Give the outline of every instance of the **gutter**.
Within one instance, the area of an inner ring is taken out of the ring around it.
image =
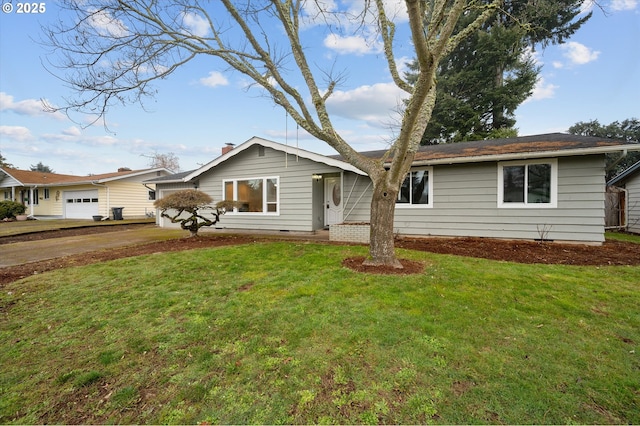
[[[563,157],[585,155],[604,154],[614,152],[640,151],[640,144],[632,144],[628,145],[606,146],[601,147],[576,149],[555,151],[528,152],[501,154],[472,156],[450,157],[437,159],[415,160],[411,166],[421,166],[440,165],[457,164],[498,161],[521,160],[543,158]]]
[[[627,157],[628,153],[628,151],[627,149],[623,149],[620,156],[611,164],[607,168],[606,170],[607,172],[611,170],[617,166],[623,159]]]

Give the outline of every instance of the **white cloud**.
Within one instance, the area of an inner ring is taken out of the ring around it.
[[[43,100],[29,99],[16,102],[14,101],[14,97],[4,92],[0,92],[0,111],[6,111],[13,112],[20,115],[33,116],[46,116],[61,120],[65,119],[65,115],[59,112],[51,113],[44,110]]]
[[[125,144],[125,142],[109,135],[91,136],[93,135],[85,135],[77,128],[72,127],[62,131],[59,133],[46,133],[41,135],[42,141],[55,144],[60,142],[69,143],[75,143],[79,145],[93,147],[111,147]]]
[[[199,79],[200,84],[209,87],[225,86],[229,84],[228,80],[222,73],[215,71],[210,71],[208,77],[204,77]]]
[[[204,18],[199,15],[192,13],[186,12],[188,13],[183,13],[183,21],[186,28],[190,34],[200,37],[204,37],[208,35],[210,31],[210,25],[208,21]]]
[[[612,10],[616,11],[635,10],[638,5],[638,1],[636,0],[612,0],[611,2],[611,6]]]
[[[341,54],[351,54],[362,55],[370,53],[378,53],[382,51],[382,44],[378,41],[370,41],[361,36],[348,36],[344,37],[336,34],[329,34],[324,41],[324,46]]]
[[[332,114],[351,119],[363,120],[375,126],[388,127],[389,123],[398,118],[396,112],[401,105],[403,99],[410,95],[400,89],[393,83],[379,83],[372,85],[365,85],[349,91],[337,91],[327,100],[327,106]]]
[[[78,127],[74,126],[69,127],[69,128],[62,131],[63,134],[68,136],[77,137],[81,135],[81,131]]]
[[[87,20],[88,24],[96,30],[99,35],[106,37],[113,37],[117,38],[126,36],[129,32],[125,24],[120,20],[115,18],[108,12],[104,10],[93,9],[89,11],[91,14]]]
[[[30,141],[34,139],[34,138],[29,129],[25,127],[19,126],[0,126],[0,136],[5,137],[13,141],[22,142]]]
[[[563,55],[573,64],[578,65],[583,65],[596,60],[601,52],[595,51],[580,43],[571,41],[559,46],[564,51]]]
[[[555,92],[559,86],[549,83],[545,81],[544,77],[540,77],[537,81],[534,87],[532,95],[524,102],[534,101],[553,98],[555,97]]]

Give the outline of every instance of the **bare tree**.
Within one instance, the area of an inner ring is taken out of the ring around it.
[[[149,158],[149,166],[153,168],[165,168],[173,172],[177,172],[180,170],[179,159],[175,154],[176,153],[171,152],[164,154],[156,152],[151,155],[146,155],[142,154],[142,156]]]
[[[59,109],[68,112],[95,113],[99,119],[114,105],[141,101],[155,93],[151,83],[167,76],[196,57],[209,56],[219,59],[260,86],[276,104],[284,108],[300,127],[331,146],[348,162],[368,174],[373,184],[370,257],[366,263],[401,266],[395,255],[393,222],[398,190],[411,165],[434,106],[436,66],[460,41],[476,30],[501,5],[502,1],[450,0],[404,0],[411,40],[396,40],[396,23],[386,8],[398,0],[364,0],[350,3],[359,10],[340,9],[336,2],[316,0],[221,0],[214,2],[179,0],[168,2],[161,0],[63,0],[63,4],[74,16],[73,20],[44,29],[47,44],[61,55],[51,62],[62,71],[61,78],[73,88],[78,96]],[[384,47],[384,58],[394,82],[408,97],[395,139],[382,159],[371,159],[360,154],[337,132],[326,105],[345,75],[328,69],[316,69],[305,54],[304,29],[311,24],[327,26],[328,31],[349,26],[369,35],[372,27]],[[408,83],[399,72],[394,51],[398,44],[410,42],[414,47],[418,70],[413,84]],[[462,28],[456,25],[461,15],[478,11],[477,18]],[[299,79],[304,82],[304,92],[299,90]],[[288,43],[280,43],[283,32]]]

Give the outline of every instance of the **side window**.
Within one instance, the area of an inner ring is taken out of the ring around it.
[[[432,207],[432,181],[431,176],[432,172],[432,168],[421,170],[413,170],[408,173],[401,186],[396,203],[396,207],[406,207],[410,206],[417,207]]]
[[[557,206],[557,160],[550,160],[521,163],[498,163],[498,207],[509,208],[548,208]]]

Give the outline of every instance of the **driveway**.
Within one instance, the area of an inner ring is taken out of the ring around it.
[[[143,228],[73,236],[4,244],[0,245],[0,268],[56,258],[93,251],[146,243],[184,237],[186,232],[179,230],[168,230],[152,226]]]
[[[96,251],[181,238],[188,236],[187,230],[160,228],[148,220],[137,221],[133,220],[105,223],[94,223],[87,221],[70,221],[66,220],[46,221],[41,221],[13,222],[0,225],[0,238],[4,237],[8,238],[32,234],[47,233],[60,230],[76,230],[72,236],[68,236],[0,244],[0,268],[8,267]],[[218,230],[205,228],[200,230],[200,234],[227,234],[276,235],[279,233],[266,231]],[[328,231],[318,231],[314,234],[302,233],[289,233],[280,236],[286,238],[299,238],[307,240],[328,240]],[[83,229],[100,227],[104,232],[88,232],[83,234]],[[144,225],[139,227],[126,227],[133,224]],[[123,230],[114,230],[119,227]]]

